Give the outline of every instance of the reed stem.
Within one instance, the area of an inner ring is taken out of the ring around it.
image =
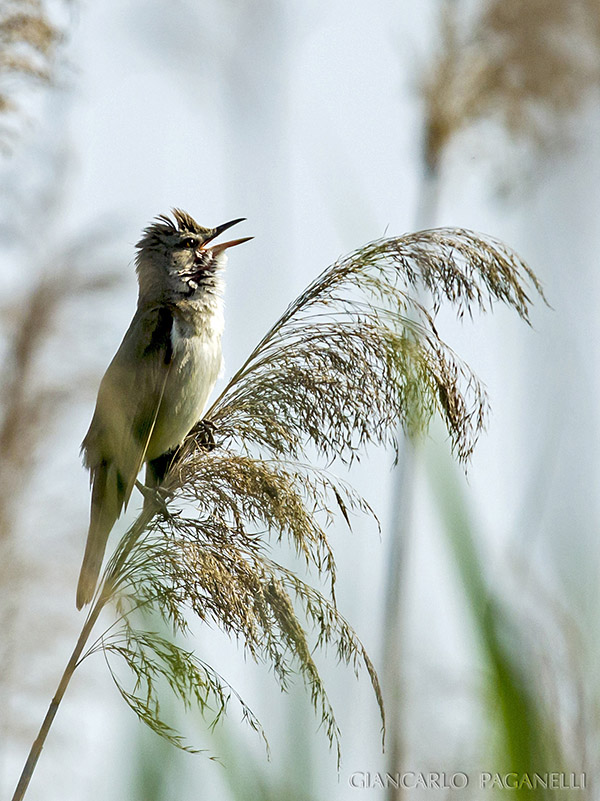
[[[114,589],[113,585],[114,569],[104,579],[103,586],[98,598],[87,617],[74,649],[64,671],[54,696],[50,704],[37,736],[31,747],[29,754],[11,801],[22,801],[26,792],[40,756],[50,729],[73,674],[79,663],[92,631],[102,610],[113,595]],[[117,564],[118,568],[137,539],[151,520],[156,510],[147,506],[140,514],[130,529],[127,535],[129,539],[128,545]]]
[[[99,615],[106,602],[106,596],[101,595],[86,620],[74,649],[65,669],[61,679],[36,738],[33,743],[13,796],[12,801],[21,801],[24,797],[30,781],[40,756],[48,734],[61,702]]]

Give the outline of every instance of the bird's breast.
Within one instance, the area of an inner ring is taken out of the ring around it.
[[[221,334],[222,330],[222,315],[212,315],[211,318],[191,324],[184,320],[174,319],[171,335],[172,357],[157,420],[147,453],[147,459],[153,459],[179,445],[191,429],[201,418],[208,399],[222,368]]]

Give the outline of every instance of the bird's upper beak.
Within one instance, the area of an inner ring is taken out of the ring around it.
[[[216,227],[210,235],[206,238],[201,247],[200,250],[206,250],[211,242],[222,233],[234,225],[245,220],[247,218],[239,218],[220,225]],[[238,245],[253,239],[253,237],[246,237],[237,239],[214,245],[210,245],[210,249],[215,256],[233,246]]]

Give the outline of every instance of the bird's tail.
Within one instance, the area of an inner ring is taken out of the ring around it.
[[[84,556],[78,583],[76,599],[77,608],[80,609],[92,600],[96,587],[104,555],[109,534],[120,513],[122,506],[122,487],[117,470],[114,466],[102,462],[93,472],[93,481],[91,505],[90,523]]]

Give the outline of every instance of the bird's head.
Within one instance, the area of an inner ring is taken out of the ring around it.
[[[138,276],[140,300],[156,302],[175,301],[183,299],[192,299],[204,293],[216,292],[219,288],[218,274],[226,261],[226,249],[247,241],[253,237],[246,237],[221,243],[213,242],[222,233],[245,218],[239,218],[213,228],[201,227],[188,213],[174,208],[171,218],[161,215],[147,228],[137,245],[136,269]]]

